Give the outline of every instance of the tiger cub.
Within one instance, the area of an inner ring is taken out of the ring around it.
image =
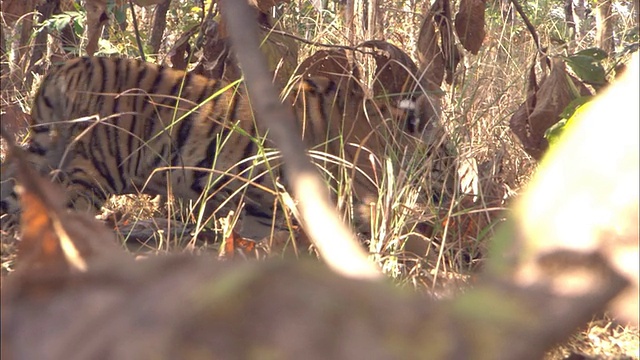
[[[42,174],[49,174],[65,185],[70,206],[82,211],[99,209],[111,195],[144,193],[153,195],[164,194],[170,189],[175,197],[206,202],[209,209],[226,212],[237,207],[236,200],[243,194],[247,214],[265,221],[271,221],[274,196],[275,180],[279,175],[277,157],[263,148],[274,148],[264,137],[269,131],[254,119],[250,101],[241,83],[230,83],[132,59],[93,57],[82,57],[67,61],[49,72],[36,93],[32,108],[31,138],[28,147],[30,160]],[[386,142],[380,134],[398,131],[410,139],[433,136],[431,122],[439,115],[434,107],[419,111],[409,106],[401,108],[377,104],[350,94],[343,94],[332,81],[321,77],[300,80],[284,101],[292,106],[299,121],[291,136],[302,136],[308,146],[329,155],[324,161],[334,178],[341,169],[353,179],[352,189],[356,197],[362,199],[377,195],[375,165],[369,155],[382,156]],[[12,179],[12,168],[2,165],[2,212],[15,213],[19,210],[14,190],[5,182]],[[335,165],[342,160],[347,166]]]

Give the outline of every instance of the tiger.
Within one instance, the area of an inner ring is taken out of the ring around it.
[[[255,120],[250,101],[243,83],[210,78],[135,59],[104,57],[79,57],[64,62],[51,70],[43,79],[34,97],[31,113],[31,136],[27,146],[29,159],[40,173],[49,175],[65,185],[70,207],[81,211],[98,211],[112,195],[135,194],[166,195],[170,188],[174,197],[203,202],[213,213],[239,209],[237,195],[243,193],[244,215],[254,217],[261,225],[272,222],[278,178],[286,185],[286,167],[281,172],[277,158],[264,149],[275,147],[267,140],[268,129]],[[432,142],[439,128],[440,109],[434,101],[424,98],[394,106],[348,93],[328,78],[317,76],[309,78],[300,77],[282,101],[291,107],[298,120],[294,134],[302,137],[308,147],[329,155],[323,159],[329,178],[339,178],[341,169],[352,178],[352,194],[361,204],[377,195],[378,189],[374,178],[381,176],[371,156],[381,156],[389,142],[380,134],[391,133],[395,141],[407,143],[424,140]],[[16,214],[19,210],[11,168],[3,163],[1,213]]]

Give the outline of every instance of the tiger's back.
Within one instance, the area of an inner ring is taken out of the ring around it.
[[[202,192],[207,172],[191,170],[195,168],[211,169],[215,161],[215,168],[223,172],[229,170],[250,150],[238,150],[250,148],[251,138],[233,130],[234,126],[253,136],[255,129],[248,101],[236,86],[230,84],[135,60],[95,57],[70,60],[48,74],[35,96],[32,114],[34,135],[29,147],[31,152],[46,159],[41,167],[56,165],[68,176],[66,185],[75,208],[87,208],[101,205],[109,195],[142,192],[150,194],[161,194],[167,192],[167,178],[178,197],[196,199]],[[232,143],[224,151],[225,156],[216,156],[223,140]],[[79,119],[98,114],[99,119]],[[168,166],[171,170],[157,171]]]

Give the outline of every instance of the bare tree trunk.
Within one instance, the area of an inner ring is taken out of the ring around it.
[[[33,73],[42,74],[42,64],[40,61],[47,50],[47,46],[48,32],[46,28],[43,28],[37,35],[34,43],[32,47],[33,49],[29,62],[29,65],[26,70],[24,88],[30,91],[33,80]],[[37,11],[41,14],[38,17],[38,23],[41,23],[45,20],[50,18],[59,5],[58,0],[48,0],[47,2],[37,7]]]
[[[16,63],[19,64],[19,68],[25,70],[27,62],[28,62],[27,57],[28,51],[31,47],[28,45],[33,29],[33,16],[28,16],[21,22],[20,29],[20,35],[18,45],[18,49],[17,54]],[[44,29],[42,31],[46,33],[47,29]]]
[[[614,49],[613,32],[613,26],[611,6],[611,0],[599,0],[596,9],[596,45],[600,48],[608,53],[612,53]]]
[[[515,22],[515,12],[513,8],[512,4],[510,0],[499,0],[500,4],[502,18],[505,23],[508,23],[512,25],[512,27]]]
[[[367,40],[379,39],[383,39],[383,35],[381,23],[381,13],[379,10],[380,4],[380,0],[368,0],[367,25]]]
[[[582,39],[586,33],[586,22],[585,24],[586,16],[586,9],[585,0],[578,0],[573,4],[574,12],[574,19],[576,31],[576,36],[578,40]]]
[[[346,0],[345,17],[345,25],[346,29],[347,39],[350,45],[355,45],[355,33],[356,33],[355,29],[354,16],[355,0]]]
[[[576,29],[576,25],[573,12],[573,0],[565,0],[564,2],[565,22],[567,26],[569,33],[569,37],[571,40],[575,40],[576,38],[577,33]]]
[[[165,0],[156,6],[150,40],[151,49],[153,54],[158,54],[160,50],[161,43],[166,26],[166,15],[170,5],[171,0]]]
[[[8,77],[10,70],[8,63],[9,59],[8,58],[8,53],[6,49],[6,45],[4,33],[4,25],[0,24],[0,89],[3,90],[7,89],[10,82]]]

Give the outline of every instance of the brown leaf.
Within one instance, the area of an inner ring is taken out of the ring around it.
[[[424,18],[421,26],[417,44],[417,54],[419,65],[419,73],[422,77],[422,82],[428,90],[433,90],[432,87],[440,87],[444,77],[444,58],[443,53],[438,43],[438,38],[433,20],[433,15],[429,12]]]
[[[315,53],[303,61],[298,67],[296,71],[296,75],[301,75],[308,78],[316,76],[320,76],[328,78],[336,83],[341,88],[347,92],[352,91],[359,91],[360,87],[357,84],[360,78],[360,75],[357,67],[347,55],[346,51],[342,49],[330,49],[328,50],[320,50]]]
[[[189,42],[190,38],[201,28],[198,26],[194,26],[184,32],[175,42],[167,54],[168,61],[167,61],[172,68],[180,70],[186,70],[188,64],[187,63],[191,58],[191,48]],[[205,52],[206,50],[206,46],[204,46]]]
[[[86,26],[87,42],[86,51],[87,55],[92,56],[98,48],[98,42],[102,32],[103,26],[107,23],[109,18],[106,13],[106,0],[87,0],[85,3],[85,8],[87,15]]]
[[[461,0],[459,11],[456,15],[455,20],[455,28],[459,39],[465,49],[476,55],[480,49],[485,36],[484,24],[485,10],[485,1],[481,0]]]
[[[453,30],[451,26],[452,22],[451,7],[449,0],[436,0],[430,11],[430,12],[434,14],[434,21],[439,30],[441,39],[441,47],[443,54],[445,70],[445,80],[448,84],[452,84],[454,80],[454,76],[457,66],[463,57],[454,41]]]
[[[535,94],[537,93],[539,87],[537,83],[535,70],[536,62],[534,61],[529,70],[529,75],[527,81],[527,98],[513,114],[510,120],[510,128],[522,143],[525,150],[529,155],[536,159],[541,158],[543,151],[537,150],[538,144],[530,139],[528,123],[528,118],[530,114],[535,106],[536,98]]]
[[[392,95],[397,95],[402,94],[409,89],[414,89],[417,77],[417,67],[410,57],[401,49],[385,41],[379,40],[371,40],[365,42],[358,46],[372,48],[374,51],[373,56],[376,63],[376,79],[373,86],[373,91],[374,95],[381,95],[385,94]]]
[[[575,99],[579,96],[591,95],[590,91],[578,80],[566,72],[565,63],[560,59],[553,59],[550,74],[541,81],[539,88],[535,85],[535,75],[533,67],[530,69],[529,88],[533,92],[527,99],[516,111],[509,122],[512,130],[518,137],[522,143],[525,151],[535,159],[540,161],[548,146],[547,141],[544,137],[546,130],[559,121],[561,112]],[[579,95],[574,93],[574,87],[580,91]]]
[[[225,260],[233,260],[237,254],[239,254],[244,258],[252,254],[256,251],[256,242],[252,240],[243,238],[236,232],[232,230],[231,233],[223,243],[219,250],[218,259]]]

